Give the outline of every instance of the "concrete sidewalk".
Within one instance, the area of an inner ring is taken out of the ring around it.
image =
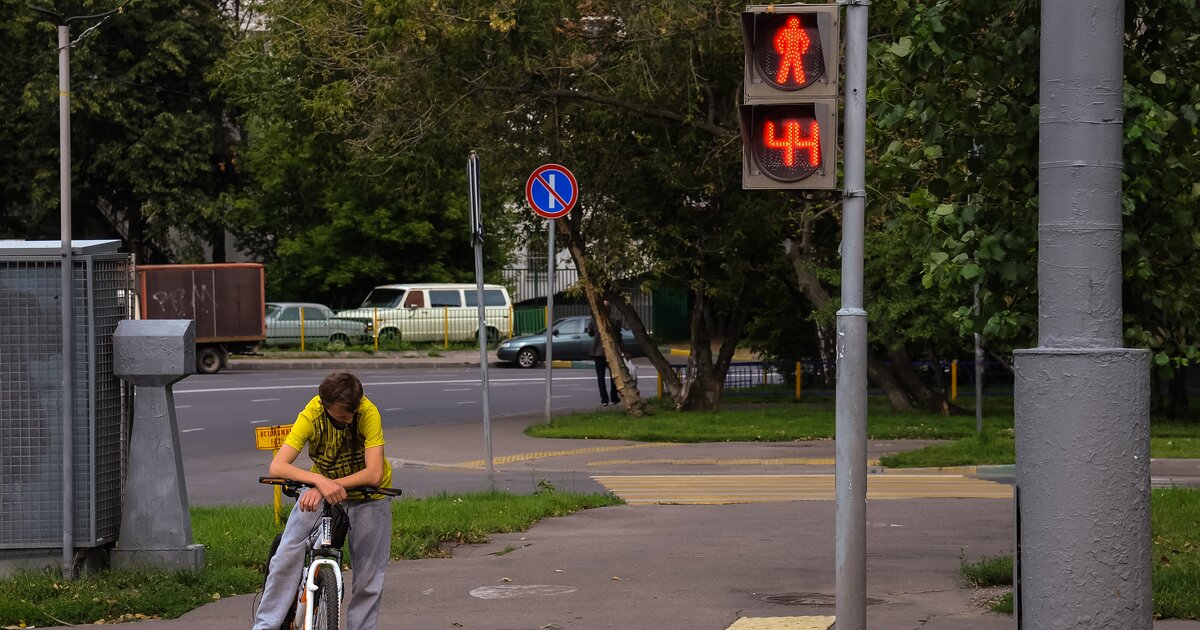
[[[826,629],[834,610],[834,503],[831,499],[712,505],[622,505],[543,520],[524,532],[497,535],[487,544],[452,548],[450,558],[390,563],[379,630],[475,629],[480,630],[725,630],[731,627],[764,630]],[[868,622],[870,629],[1007,630],[1014,626],[1013,618],[988,612],[979,603],[994,594],[961,586],[960,562],[1013,552],[1013,503],[1011,499],[922,499],[868,501]],[[832,472],[833,442],[648,445],[618,440],[542,440],[522,434],[536,416],[494,419],[493,446],[498,471],[522,471],[532,478],[561,470],[626,478],[655,473],[686,481],[715,475],[750,476],[767,470],[794,475]],[[478,423],[395,428],[387,431],[399,486],[417,473],[437,478],[481,471],[481,429]],[[218,600],[175,620],[138,622],[138,630],[196,630],[250,626],[256,596],[246,595]],[[887,451],[916,447],[920,443],[872,441],[869,448],[872,459]],[[1198,630],[1200,622],[1159,621],[1155,630]]]

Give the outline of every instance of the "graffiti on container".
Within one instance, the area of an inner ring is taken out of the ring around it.
[[[195,284],[191,296],[185,288],[180,288],[170,291],[166,290],[158,291],[152,294],[152,299],[158,306],[160,313],[168,317],[190,318],[195,315],[211,312],[212,292],[206,284]]]

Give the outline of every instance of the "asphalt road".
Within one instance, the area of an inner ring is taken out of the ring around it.
[[[269,499],[271,493],[255,482],[270,460],[270,452],[255,449],[254,427],[291,424],[329,370],[227,370],[215,375],[193,375],[173,386],[188,495],[192,504],[258,503]],[[480,422],[479,441],[483,442],[482,399],[479,369],[442,367],[429,369],[355,370],[364,384],[365,394],[380,408],[385,433],[405,427],[444,423]],[[545,408],[545,369],[489,368],[490,417],[494,419],[540,412]],[[469,471],[437,472],[418,467],[405,468],[403,487],[408,496],[421,496],[442,491],[457,492],[486,489],[490,484],[484,472]],[[553,376],[553,407],[556,412],[597,408],[599,396],[594,372],[583,369],[556,369]],[[584,492],[603,491],[587,474],[564,472],[549,480],[560,488]],[[519,492],[532,491],[540,479],[518,473],[497,475],[497,488]],[[400,444],[387,455],[418,461],[421,454],[405,452]],[[654,388],[654,378],[642,378],[642,388]]]

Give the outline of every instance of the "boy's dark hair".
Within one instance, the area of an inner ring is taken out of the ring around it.
[[[326,405],[341,404],[351,410],[357,410],[363,396],[363,388],[360,380],[350,372],[344,371],[335,371],[323,379],[318,390],[320,400]]]

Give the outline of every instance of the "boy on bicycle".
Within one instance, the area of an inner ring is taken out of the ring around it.
[[[360,486],[389,487],[391,480],[391,469],[384,455],[384,439],[380,414],[376,406],[364,396],[361,381],[350,372],[336,371],[327,376],[319,386],[318,393],[299,414],[290,433],[270,464],[269,475],[287,478],[315,486],[302,493],[288,518],[281,542],[271,561],[261,604],[257,611],[254,630],[278,630],[292,604],[303,565],[307,537],[321,511],[321,501],[343,505],[352,524],[348,536],[353,563],[352,589],[346,610],[346,627],[356,630],[375,630],[386,565],[390,558],[392,514],[390,502],[384,497],[349,496],[345,488]],[[313,463],[312,470],[305,470],[293,464],[306,443]]]

